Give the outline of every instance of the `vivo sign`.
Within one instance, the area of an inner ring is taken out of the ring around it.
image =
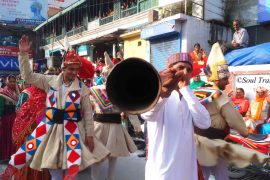
[[[0,70],[19,70],[19,66],[18,59],[17,57],[0,57]]]

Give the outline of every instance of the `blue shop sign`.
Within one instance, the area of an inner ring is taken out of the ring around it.
[[[83,45],[79,46],[80,47],[76,50],[78,51],[78,55],[82,56],[86,56],[89,55],[89,46],[87,45]]]
[[[176,20],[172,20],[170,21],[164,22],[154,26],[146,28],[141,31],[141,39],[152,39],[161,36],[165,36],[167,35],[179,33],[176,29]]]
[[[1,56],[0,59],[0,70],[19,70],[19,68],[18,57],[5,57]]]

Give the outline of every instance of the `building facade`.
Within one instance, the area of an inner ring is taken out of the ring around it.
[[[174,52],[187,52],[192,50],[195,43],[199,42],[208,53],[212,44],[217,41],[223,42],[231,40],[231,31],[228,27],[224,26],[224,11],[221,11],[224,5],[223,0],[218,0],[217,5],[212,6],[203,0],[119,0],[114,1],[104,0],[100,4],[93,1],[80,0],[47,20],[48,21],[38,26],[35,30],[40,37],[39,45],[45,52],[45,57],[50,60],[57,61],[55,57],[61,54],[61,49],[64,49],[64,37],[67,37],[68,41],[72,47],[78,51],[84,47],[84,56],[94,62],[103,56],[104,51],[108,51],[113,58],[119,50],[124,52],[124,57],[127,58],[133,56],[137,56],[155,64],[161,63],[156,61],[161,56],[167,57]]]

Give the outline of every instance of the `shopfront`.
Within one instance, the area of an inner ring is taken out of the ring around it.
[[[181,33],[178,28],[181,24],[178,24],[176,20],[173,20],[165,22],[156,25],[143,29],[141,33],[141,38],[144,39],[148,40],[150,43],[150,61],[153,66],[159,71],[160,71],[166,68],[166,65],[168,57],[173,54],[181,51]]]

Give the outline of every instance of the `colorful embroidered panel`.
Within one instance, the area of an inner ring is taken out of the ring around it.
[[[34,155],[36,151],[53,124],[54,124],[53,119],[54,115],[56,111],[55,109],[57,104],[56,91],[52,87],[47,94],[47,108],[45,116],[34,131],[31,134],[26,141],[11,158],[9,164],[18,169],[21,169]],[[79,108],[81,97],[81,91],[70,91],[66,99],[64,118],[63,120],[64,126],[64,136],[66,144],[67,152],[67,163],[68,169],[75,166],[79,166],[81,163],[81,148],[79,131],[77,123],[77,113],[73,112]]]
[[[219,90],[214,88],[207,87],[204,87],[196,89],[195,88],[194,93],[195,95],[198,99],[201,104],[205,106],[207,104],[218,98],[222,95],[222,91]]]
[[[97,102],[101,110],[103,111],[107,110],[112,109],[113,106],[109,99],[107,95],[106,89],[104,88],[102,88],[98,86],[93,86],[95,87],[91,87],[90,90],[91,93]]]

